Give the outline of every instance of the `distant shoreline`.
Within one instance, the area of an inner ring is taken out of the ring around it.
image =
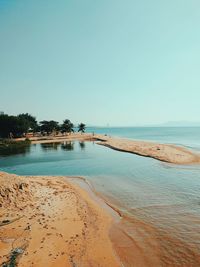
[[[45,143],[61,142],[76,141],[74,140],[81,141],[92,141],[97,142],[98,145],[102,145],[106,147],[111,148],[118,151],[136,154],[136,155],[153,158],[157,160],[169,163],[176,164],[195,164],[200,163],[200,154],[196,153],[191,150],[187,149],[183,147],[169,144],[162,144],[154,142],[136,140],[132,140],[123,138],[112,137],[105,135],[100,134],[84,133],[85,134],[77,133],[71,133],[73,134],[63,136],[61,135],[57,136],[35,137],[30,138],[32,144]],[[20,138],[15,141],[22,140],[26,140],[24,139]]]

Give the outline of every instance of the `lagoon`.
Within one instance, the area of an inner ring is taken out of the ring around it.
[[[131,154],[115,151],[91,142],[75,142],[69,142],[31,145],[29,149],[23,154],[5,156],[0,158],[0,170],[21,175],[61,175],[84,176],[102,196],[107,201],[121,213],[125,231],[136,243],[140,250],[141,255],[152,254],[152,243],[155,246],[154,253],[160,253],[161,257],[162,266],[179,266],[178,262],[183,261],[187,264],[183,266],[198,266],[200,257],[200,165],[185,166],[175,165],[160,162],[150,158],[146,158]]]

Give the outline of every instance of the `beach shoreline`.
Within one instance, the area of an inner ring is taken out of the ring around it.
[[[75,177],[47,176],[21,176],[0,172],[0,202],[1,206],[0,221],[0,265],[11,262],[14,256],[20,267],[31,266],[41,267],[45,265],[52,266],[106,266],[122,266],[110,240],[109,233],[113,223],[113,218],[88,192],[72,181]]]
[[[115,267],[136,265],[137,266],[149,266],[149,262],[153,264],[159,260],[156,254],[153,259],[148,259],[137,246],[134,241],[124,228],[124,219],[120,211],[93,188],[92,184],[83,177],[65,176],[20,176],[3,172],[0,172],[0,203],[1,207],[0,214],[0,266],[5,266],[2,264],[10,264],[15,255],[14,262],[17,266],[22,267],[33,266],[31,267],[58,266],[104,267],[110,266]]]
[[[125,152],[135,154],[139,156],[147,157],[155,159],[163,162],[182,165],[193,164],[199,164],[200,162],[200,154],[197,153],[185,148],[186,147],[169,144],[162,144],[154,142],[133,140],[126,139],[120,138],[104,138],[106,139],[96,143],[98,144],[121,152]]]
[[[200,154],[181,146],[170,144],[163,144],[155,142],[135,140],[128,139],[108,136],[107,135],[88,133],[80,134],[82,133],[72,133],[74,134],[54,136],[45,137],[41,138],[35,137],[30,138],[32,144],[56,143],[60,142],[64,142],[81,141],[79,142],[89,141],[96,142],[96,144],[105,146],[105,147],[113,149],[122,152],[130,153],[135,154],[141,156],[148,157],[164,162],[168,163],[184,165],[191,164],[200,164]],[[16,139],[16,141],[26,140],[21,138],[20,139]]]

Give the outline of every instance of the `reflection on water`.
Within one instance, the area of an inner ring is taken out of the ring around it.
[[[70,151],[74,150],[74,142],[65,142],[61,144],[61,148],[64,150]]]
[[[68,151],[70,151],[74,150],[74,146],[75,142],[71,141],[66,141],[64,142],[47,143],[40,144],[41,148],[45,151],[48,152],[50,150],[56,150],[60,149]],[[77,144],[79,144],[81,150],[85,150],[86,145],[84,141],[81,141]]]
[[[41,143],[40,145],[43,150],[43,151],[54,150],[58,150],[59,146],[60,148],[60,143],[54,142],[56,143]]]
[[[1,157],[7,156],[16,155],[20,154],[25,155],[28,153],[30,153],[30,144],[25,144],[27,145],[20,145],[22,146],[15,145],[5,146],[0,149],[0,157],[3,156]]]
[[[79,141],[79,145],[81,149],[81,150],[85,150],[85,142],[81,141],[80,143]]]
[[[74,148],[74,142],[69,141],[67,142],[60,142],[48,143],[44,143],[40,144],[42,149],[43,149],[43,151],[47,152],[51,150],[56,150],[60,149],[68,151],[72,151]]]
[[[26,175],[67,175],[84,176],[94,185],[95,189],[123,215],[121,222],[123,229],[133,242],[131,244],[131,253],[134,251],[135,266],[200,266],[200,168],[198,165],[192,166],[178,166],[162,163],[153,159],[141,157],[131,154],[119,152],[88,142],[83,144],[82,142],[69,142],[67,143],[46,144],[41,145],[37,144],[30,147],[30,152],[25,157],[21,155],[15,155],[1,158],[0,163],[0,169],[8,172]],[[124,250],[128,251],[129,244],[124,243]],[[142,258],[144,263],[139,262]]]

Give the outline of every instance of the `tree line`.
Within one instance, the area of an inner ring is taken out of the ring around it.
[[[0,137],[2,138],[6,138],[19,137],[26,136],[26,134],[31,132],[34,134],[39,133],[42,135],[49,135],[53,133],[56,134],[60,133],[65,134],[69,133],[74,132],[75,127],[73,123],[68,119],[65,119],[62,124],[59,124],[59,122],[52,120],[45,120],[38,122],[37,121],[36,117],[33,116],[27,113],[23,113],[16,116],[12,115],[4,114],[0,114]],[[80,123],[78,126],[78,132],[85,132],[86,125],[84,123]]]

